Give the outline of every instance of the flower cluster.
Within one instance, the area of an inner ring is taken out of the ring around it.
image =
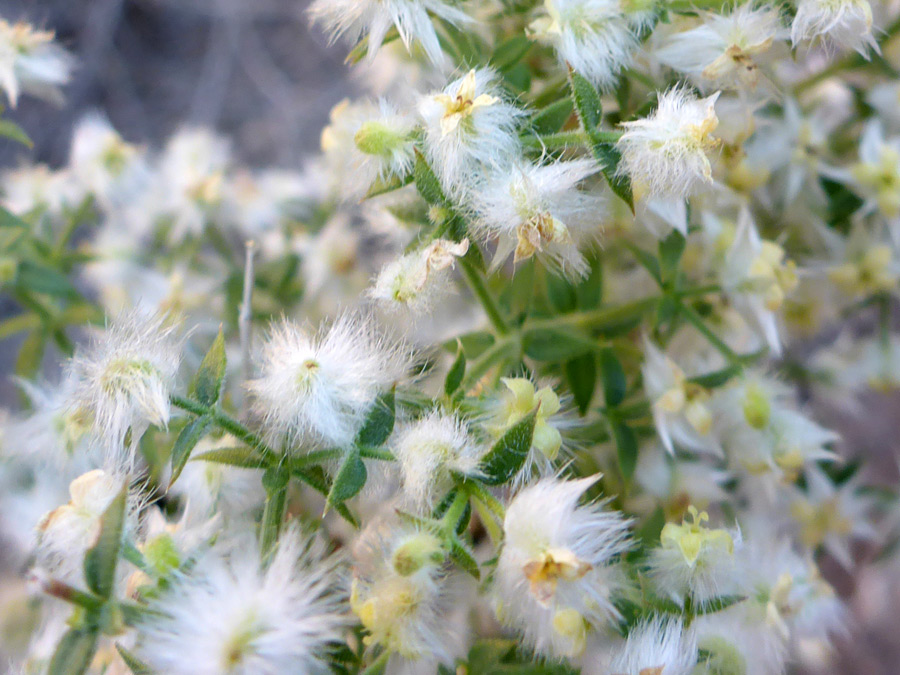
[[[900,387],[900,339],[895,334],[900,258],[899,4],[852,0],[739,1],[573,0],[315,0],[308,11],[312,24],[353,43],[348,62],[365,73],[366,94],[334,107],[317,152],[296,169],[248,169],[233,157],[228,139],[207,129],[183,127],[161,149],[129,142],[96,112],[77,123],[65,166],[23,165],[0,174],[0,334],[23,402],[0,412],[0,531],[11,570],[0,578],[1,650],[21,672],[77,673],[608,673],[612,675],[780,675],[796,665],[812,670],[853,618],[846,592],[831,585],[836,573],[856,574],[875,556],[896,569],[900,525],[896,485],[876,485],[863,467],[874,444],[857,442],[846,421],[874,428],[871,401]],[[13,108],[23,95],[59,99],[74,65],[49,32],[0,20],[0,85]],[[4,116],[0,131],[12,143],[26,133]]]

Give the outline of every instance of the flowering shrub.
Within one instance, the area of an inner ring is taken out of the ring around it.
[[[826,648],[849,619],[843,602],[818,570],[825,557],[852,573],[861,555],[888,555],[898,538],[894,493],[866,486],[837,434],[813,414],[812,400],[851,400],[866,387],[893,391],[900,383],[900,346],[890,322],[900,271],[900,3],[862,0],[749,1],[687,0],[314,0],[309,17],[337,40],[349,40],[351,67],[362,70],[372,97],[339,104],[304,171],[250,170],[233,161],[227,140],[205,129],[184,128],[159,150],[130,144],[99,114],[77,124],[67,167],[22,166],[1,177],[0,274],[5,309],[0,337],[19,336],[15,367],[23,404],[0,418],[0,526],[12,560],[29,571],[27,591],[7,579],[5,610],[16,618],[3,646],[24,673],[497,673],[649,675],[775,675]],[[12,107],[24,94],[59,99],[74,63],[49,33],[0,21],[0,85]],[[29,142],[11,114],[0,121],[7,142]]]

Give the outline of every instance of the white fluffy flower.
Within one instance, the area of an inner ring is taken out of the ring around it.
[[[697,646],[696,637],[693,632],[685,629],[679,619],[670,619],[657,616],[638,625],[629,634],[625,645],[612,661],[610,672],[623,675],[688,675],[693,672],[697,661]]]
[[[361,547],[363,556],[356,567],[350,603],[352,609],[368,633],[364,640],[367,645],[378,644],[392,653],[387,672],[407,673],[434,672],[437,663],[451,664],[460,640],[450,622],[450,615],[456,602],[455,579],[446,575],[443,563],[445,559],[440,540],[431,534],[403,528],[393,532],[379,532],[376,540]]]
[[[651,551],[649,560],[651,575],[658,592],[682,604],[689,598],[697,605],[703,605],[718,597],[732,595],[740,589],[741,576],[734,550],[741,545],[740,532],[723,529],[711,529],[705,524],[709,519],[708,514],[690,506],[690,523],[686,517],[681,524],[667,523],[660,534],[660,547]]]
[[[409,363],[409,352],[380,333],[369,318],[344,314],[315,335],[287,320],[274,324],[259,354],[259,377],[247,383],[254,400],[254,408],[269,436],[293,440],[304,438],[343,447],[352,442],[362,426],[378,395],[389,389],[406,373]]]
[[[713,431],[713,419],[709,404],[710,393],[700,385],[690,382],[682,368],[645,337],[644,342],[644,353],[645,359],[642,369],[644,389],[652,405],[654,424],[664,445],[669,452],[674,454],[675,445],[694,451],[721,454],[721,449]]]
[[[20,93],[24,92],[54,102],[62,102],[61,87],[68,82],[75,62],[68,52],[54,42],[54,32],[34,31],[32,26],[22,22],[11,24],[0,18],[0,86],[6,94],[12,107],[16,107]]]
[[[782,27],[778,9],[748,3],[735,8],[728,14],[704,13],[702,23],[695,28],[670,36],[656,52],[657,58],[664,64],[691,77],[699,86],[708,89],[756,88],[760,78],[759,66],[761,61],[776,41],[786,38],[786,30]]]
[[[77,351],[71,365],[71,375],[75,382],[70,406],[73,413],[90,420],[92,435],[107,453],[109,460],[118,465],[127,467],[133,462],[136,449],[143,434],[150,425],[166,427],[170,414],[169,397],[180,362],[182,341],[168,318],[161,315],[147,317],[136,314],[127,314],[115,320],[87,347]],[[130,440],[126,448],[126,438],[130,434]]]
[[[94,469],[73,480],[69,487],[70,501],[45,515],[37,526],[37,537],[36,560],[38,567],[69,583],[81,583],[84,555],[96,542],[101,526],[101,518],[107,508],[124,486],[124,477]],[[134,522],[130,517],[126,527],[133,528]],[[128,511],[133,514],[134,509]]]
[[[636,194],[679,199],[689,196],[703,183],[712,183],[712,169],[708,155],[719,143],[712,135],[718,125],[715,107],[718,94],[699,100],[683,87],[675,87],[660,95],[656,111],[648,118],[622,123],[625,131],[617,144],[622,156],[620,170],[632,177]]]
[[[365,35],[368,41],[366,54],[372,60],[382,44],[389,29],[392,25],[396,28],[405,47],[410,50],[414,41],[420,43],[428,57],[436,65],[444,61],[438,37],[431,20],[430,13],[454,25],[465,24],[471,20],[466,14],[446,0],[316,0],[309,9],[313,21],[323,23],[334,39],[346,34],[355,42]]]
[[[520,148],[516,130],[517,123],[523,112],[504,101],[498,86],[496,74],[489,68],[474,70],[452,82],[441,92],[424,96],[419,103],[419,112],[425,123],[425,143],[428,159],[446,191],[459,197],[484,180],[485,173],[507,170],[518,156]]]
[[[599,195],[578,189],[580,183],[599,169],[594,160],[556,161],[546,165],[518,163],[509,170],[496,175],[473,196],[473,205],[478,215],[476,226],[481,234],[491,239],[499,239],[494,266],[500,266],[512,252],[516,263],[536,255],[569,277],[585,276],[589,267],[578,246],[599,236],[602,200]]]
[[[798,0],[796,13],[791,29],[791,37],[795,46],[801,41],[820,37],[840,48],[852,48],[864,56],[868,56],[869,47],[881,53],[872,32],[873,24],[872,8],[868,0]]]
[[[296,530],[288,530],[280,539],[278,547],[268,565],[261,567],[259,550],[253,545],[236,547],[229,555],[212,553],[202,558],[185,574],[176,578],[170,588],[151,604],[154,610],[139,627],[139,657],[157,671],[173,674],[214,675],[225,673],[279,675],[328,672],[325,651],[329,643],[340,641],[347,622],[341,606],[343,602],[338,558],[325,556],[323,542],[300,535]]]
[[[540,653],[555,656],[574,656],[584,651],[588,628],[614,620],[618,615],[612,603],[611,595],[621,584],[614,562],[629,547],[628,534],[629,523],[618,512],[605,510],[602,503],[579,506],[578,501],[587,489],[597,480],[597,476],[564,482],[555,478],[545,479],[521,491],[508,506],[504,521],[504,544],[496,569],[497,612],[500,620],[523,632],[526,642]]]
[[[459,243],[448,240],[438,239],[421,249],[401,256],[383,267],[369,292],[369,296],[375,299],[391,309],[405,308],[414,314],[423,314],[432,310],[436,305],[450,290],[451,279],[450,272],[455,264],[456,259],[465,255],[469,246],[468,238]]]
[[[402,477],[403,491],[410,501],[420,510],[432,508],[435,498],[444,494],[452,485],[451,471],[466,474],[476,473],[478,465],[485,449],[472,438],[463,422],[452,416],[434,410],[426,416],[400,429],[391,443],[391,449],[399,464]]]
[[[543,41],[553,45],[561,63],[570,65],[575,71],[601,87],[609,87],[613,84],[621,68],[628,64],[637,45],[637,30],[633,20],[626,12],[622,0],[545,0],[543,13],[529,27],[532,34]]]

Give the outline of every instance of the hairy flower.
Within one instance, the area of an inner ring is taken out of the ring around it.
[[[141,437],[150,425],[166,427],[170,414],[169,397],[180,362],[182,343],[175,326],[162,314],[145,318],[133,312],[116,319],[88,346],[76,352],[71,365],[71,376],[75,383],[70,408],[73,414],[90,421],[92,436],[106,452],[109,461],[126,469],[132,464]]]
[[[554,46],[561,64],[567,64],[596,85],[604,88],[613,85],[621,69],[627,65],[638,43],[634,19],[627,12],[627,4],[621,0],[544,0],[543,13],[529,25],[530,32],[539,39]]]
[[[507,170],[518,156],[520,147],[515,128],[523,112],[503,100],[494,71],[488,68],[470,71],[464,76],[450,83],[443,91],[421,97],[419,104],[419,112],[425,124],[425,145],[428,159],[446,191],[456,196],[462,196],[484,181],[486,173]]]
[[[851,48],[868,58],[869,48],[881,53],[872,32],[873,24],[872,8],[868,0],[798,0],[796,13],[791,29],[791,37],[795,46],[802,41],[819,37],[840,48]]]
[[[756,88],[760,78],[759,65],[775,42],[786,37],[777,9],[748,3],[737,7],[727,14],[704,13],[700,26],[677,33],[668,38],[656,52],[656,56],[663,63],[680,72],[690,75],[697,84],[706,89]]]
[[[610,672],[616,675],[688,675],[693,672],[697,661],[697,644],[695,634],[684,627],[680,619],[670,619],[656,616],[637,625],[629,634],[625,645],[613,659]]]
[[[314,334],[286,320],[273,324],[258,357],[259,377],[248,383],[248,388],[254,399],[253,409],[272,438],[305,439],[345,447],[353,441],[380,394],[387,390],[407,373],[410,354],[403,346],[392,341],[376,329],[371,319],[358,315],[345,314]]]
[[[618,614],[612,603],[612,594],[622,585],[613,562],[629,547],[628,534],[629,523],[619,513],[605,509],[603,502],[579,506],[578,501],[587,489],[597,480],[597,476],[571,481],[548,478],[522,490],[508,506],[504,521],[504,544],[496,569],[497,612],[500,619],[523,633],[525,641],[539,653],[555,656],[574,656],[584,650],[589,629],[615,619]]]
[[[655,112],[647,118],[623,123],[624,132],[617,145],[623,157],[619,169],[631,176],[638,194],[672,198],[683,198],[691,195],[701,183],[712,183],[712,169],[708,155],[719,143],[712,135],[719,123],[714,108],[718,94],[699,100],[682,87],[675,87],[660,95]]]
[[[315,0],[309,10],[313,22],[321,22],[330,33],[333,40],[346,34],[354,43],[364,36],[368,40],[367,55],[371,61],[381,46],[390,27],[394,26],[407,50],[411,50],[413,42],[419,42],[432,63],[440,64],[445,60],[429,13],[454,25],[467,24],[471,19],[450,1],[444,0]]]
[[[487,238],[499,240],[494,261],[495,267],[505,262],[512,252],[516,263],[537,256],[569,277],[585,276],[589,267],[578,245],[596,238],[600,230],[601,197],[578,187],[579,183],[599,169],[593,160],[575,160],[544,165],[518,163],[509,171],[496,175],[473,196],[473,205],[478,216],[477,229]]]
[[[402,477],[403,492],[417,509],[426,510],[434,506],[434,500],[445,493],[453,485],[451,472],[466,474],[475,474],[485,449],[472,438],[463,422],[454,417],[434,410],[424,417],[401,428],[391,442],[392,451],[399,464]]]
[[[340,641],[347,620],[341,606],[346,597],[340,586],[339,558],[326,556],[323,542],[290,529],[281,537],[277,548],[267,565],[260,565],[260,553],[254,545],[236,547],[228,554],[212,552],[202,558],[187,572],[176,576],[170,587],[154,602],[139,627],[139,654],[144,661],[159,673],[215,675],[221,673],[284,675],[291,673],[326,673],[328,669],[325,652],[329,643]]]

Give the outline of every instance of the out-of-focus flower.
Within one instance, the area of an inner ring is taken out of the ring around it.
[[[29,24],[22,22],[11,24],[0,18],[0,86],[4,91],[12,107],[16,107],[20,93],[27,93],[59,104],[63,99],[61,89],[69,80],[75,61],[67,51],[54,42],[54,33],[47,31],[37,31]]]
[[[636,626],[629,635],[625,645],[612,661],[610,672],[625,675],[686,675],[692,673],[697,662],[697,646],[695,633],[684,628],[680,620],[655,617]]]
[[[828,43],[843,49],[851,48],[868,58],[869,48],[880,54],[880,50],[873,34],[873,19],[872,8],[868,0],[798,0],[796,13],[791,28],[791,37],[795,46],[802,41],[820,37]]]

